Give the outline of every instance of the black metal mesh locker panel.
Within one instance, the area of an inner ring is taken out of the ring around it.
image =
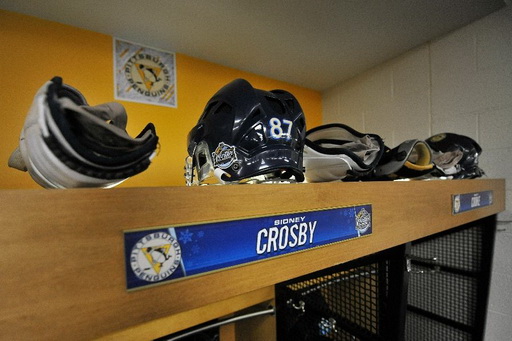
[[[409,278],[405,339],[409,341],[476,340],[482,340],[486,310],[494,236],[494,223],[487,218],[425,239],[411,243],[412,272]]]
[[[429,340],[443,340],[458,341],[471,340],[471,334],[456,328],[438,322],[422,315],[416,314],[412,312],[407,312],[406,336],[406,340],[426,341]]]
[[[396,286],[390,280],[390,274],[396,266],[403,274],[403,265],[400,261],[403,257],[403,247],[398,250],[389,251],[367,257],[331,268],[280,284],[276,286],[277,322],[278,341],[291,340],[295,341],[308,340],[396,340],[393,336],[397,331],[396,311],[401,300]],[[392,276],[396,278],[401,276]]]
[[[495,233],[495,215],[463,226],[401,246],[280,284],[276,285],[277,333],[279,341],[326,340],[441,341],[474,341],[483,340]],[[411,262],[410,272],[406,272],[406,252]]]

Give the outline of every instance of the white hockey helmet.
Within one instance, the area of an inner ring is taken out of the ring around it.
[[[12,154],[8,162],[9,166],[29,173],[38,184],[46,188],[100,187],[106,188],[115,186],[130,177],[146,170],[155,154],[158,138],[153,124],[149,123],[136,138],[131,138],[126,131],[127,116],[124,108],[121,104],[113,102],[91,107],[80,92],[72,87],[63,83],[61,77],[55,77],[40,88],[36,94],[20,135],[19,146]]]
[[[304,157],[305,175],[308,182],[326,182],[340,180],[356,180],[371,176],[384,151],[384,144],[381,138],[375,134],[367,134],[361,133],[344,124],[336,123],[332,123],[313,128],[307,131],[304,150]]]

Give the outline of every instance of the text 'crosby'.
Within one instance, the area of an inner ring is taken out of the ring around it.
[[[302,246],[307,243],[312,244],[314,240],[314,233],[317,225],[317,221],[304,222],[305,217],[297,217],[294,218],[275,220],[273,225],[278,225],[285,224],[281,226],[275,226],[268,228],[264,228],[258,231],[256,245],[256,250],[257,254],[261,254],[279,251],[288,248],[292,248]]]

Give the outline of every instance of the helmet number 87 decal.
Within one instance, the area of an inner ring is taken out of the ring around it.
[[[289,139],[291,138],[291,134],[293,122],[289,120],[283,119],[281,120],[275,117],[274,117],[269,120],[270,126],[270,133],[272,138],[277,139],[286,138],[284,139]]]

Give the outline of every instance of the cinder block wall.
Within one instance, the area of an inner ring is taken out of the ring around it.
[[[444,132],[453,132],[469,136],[479,142],[483,149],[480,164],[489,178],[507,178],[507,210],[499,215],[498,231],[495,248],[495,254],[486,332],[486,341],[510,340],[512,332],[512,132],[512,8],[509,6],[442,38],[431,42],[368,71],[323,93],[323,123],[339,122],[346,124],[361,132],[376,133],[385,139],[386,144],[391,147],[411,138],[425,139],[434,134]]]

